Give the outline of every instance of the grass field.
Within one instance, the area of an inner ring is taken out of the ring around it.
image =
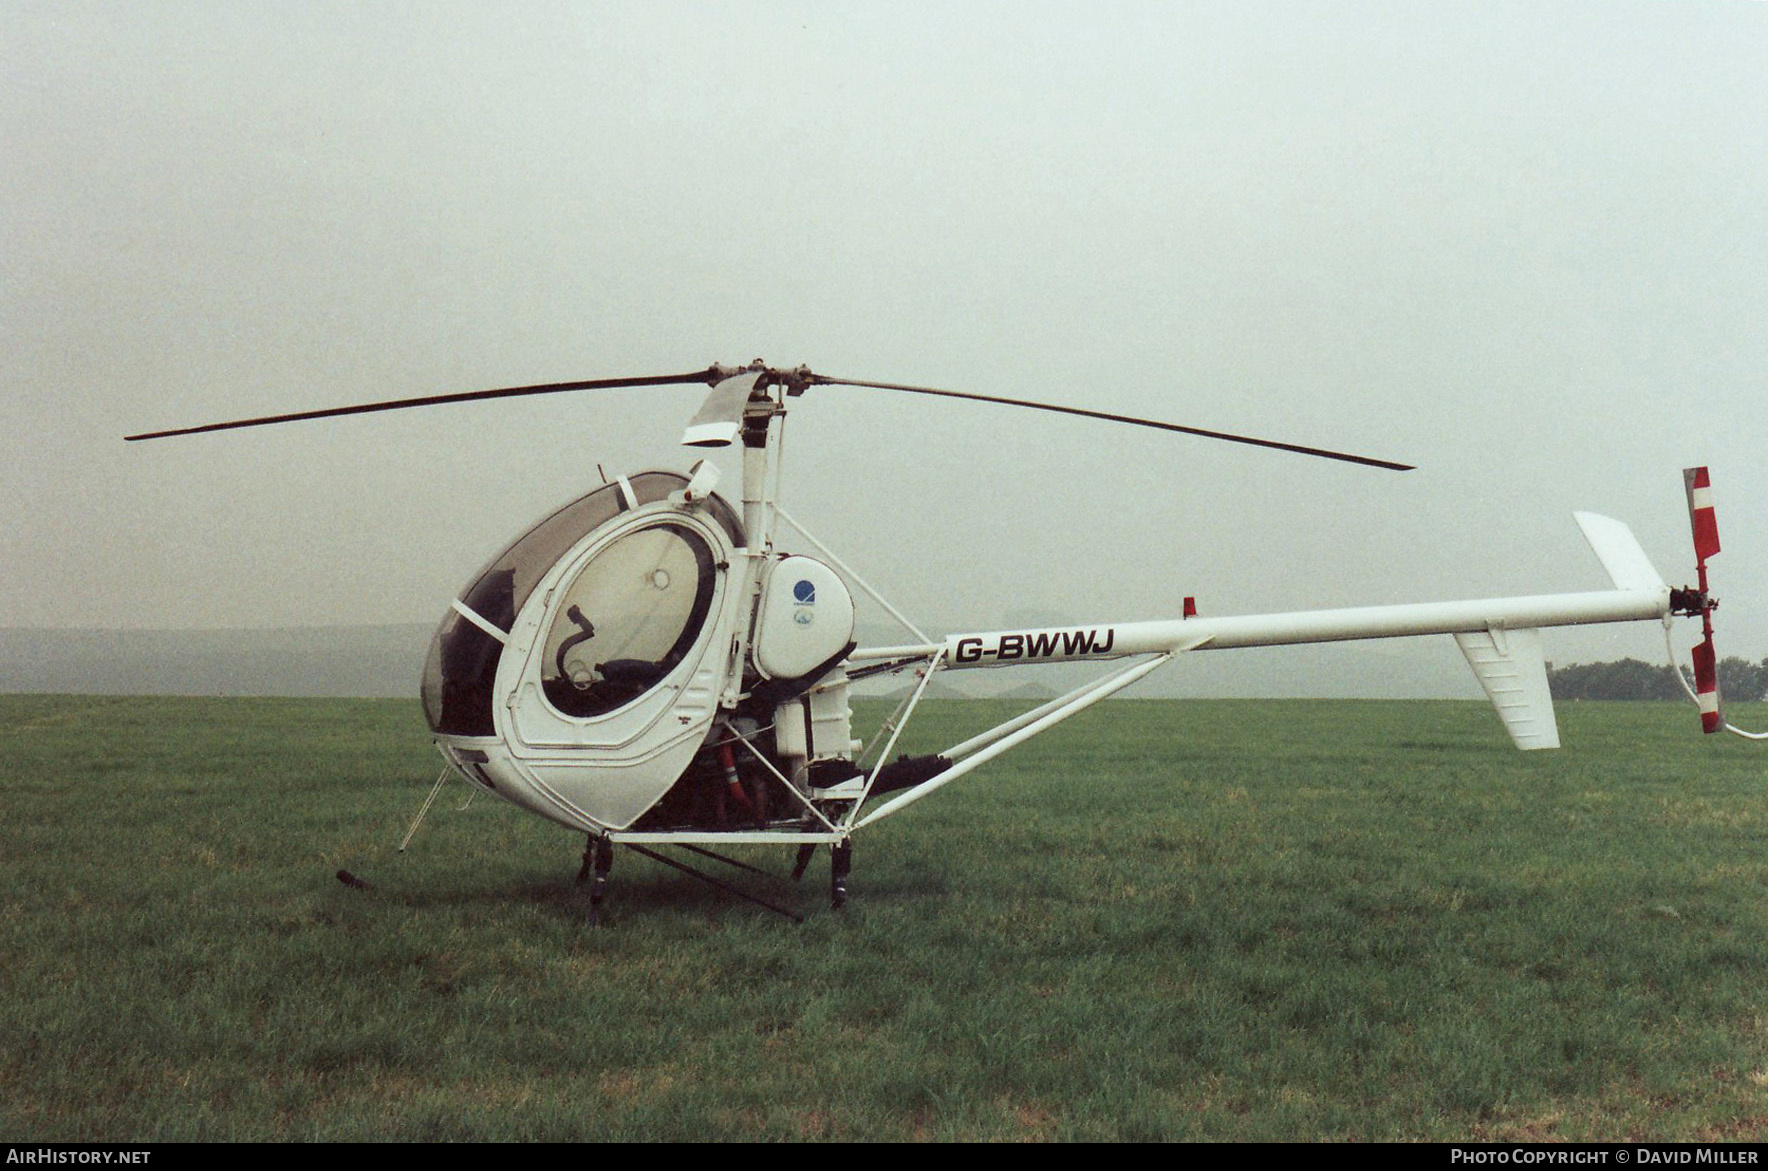
[[[849,908],[826,911],[826,860],[788,897],[814,913],[798,927],[622,851],[602,928],[584,926],[585,895],[572,885],[581,839],[453,785],[405,856],[392,850],[438,768],[415,702],[3,696],[0,714],[0,1136],[9,1139],[1760,1139],[1768,1135],[1768,751],[1729,737],[1700,738],[1687,705],[1562,704],[1563,752],[1518,754],[1481,702],[1125,701],[1104,704],[858,838]],[[909,749],[938,748],[1008,710],[983,701],[928,704]],[[341,886],[340,866],[373,880],[371,892]],[[787,851],[743,855],[786,870]]]

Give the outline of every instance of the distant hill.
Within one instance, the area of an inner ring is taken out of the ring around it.
[[[425,624],[381,626],[179,631],[158,630],[94,631],[59,629],[0,629],[0,691],[113,694],[416,697],[433,626]]]

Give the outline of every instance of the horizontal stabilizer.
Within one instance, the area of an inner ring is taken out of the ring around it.
[[[1611,518],[1587,512],[1578,512],[1574,515],[1588,542],[1609,575],[1615,587],[1620,590],[1662,590],[1667,586],[1626,524]]]
[[[1453,635],[1517,747],[1523,750],[1552,749],[1560,745],[1547,677],[1540,630],[1532,628],[1506,630],[1501,628]]]

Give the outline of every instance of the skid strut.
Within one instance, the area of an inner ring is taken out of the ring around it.
[[[831,907],[838,910],[843,907],[847,899],[847,879],[851,868],[852,854],[852,843],[850,838],[831,844]]]
[[[575,881],[580,885],[593,874],[588,921],[592,927],[598,923],[600,905],[605,897],[608,878],[613,858],[612,842],[606,835],[592,836],[587,840],[582,866]]]

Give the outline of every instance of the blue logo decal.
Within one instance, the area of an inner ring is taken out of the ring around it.
[[[811,605],[815,603],[815,586],[810,580],[799,580],[793,587],[794,601],[801,605]]]

